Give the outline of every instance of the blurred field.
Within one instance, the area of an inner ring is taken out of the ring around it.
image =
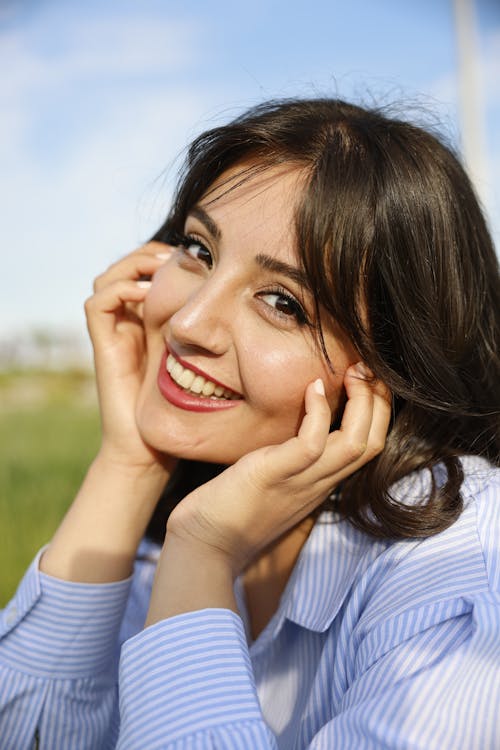
[[[24,571],[39,548],[49,540],[79,486],[87,466],[97,449],[99,439],[98,414],[92,376],[83,371],[72,370],[64,372],[25,371],[0,373],[0,525],[2,541],[0,545],[0,608],[11,597]]]

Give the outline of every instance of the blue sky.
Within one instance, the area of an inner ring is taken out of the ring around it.
[[[428,111],[427,122],[437,115],[452,143],[460,144],[457,102],[457,63],[452,0],[353,0],[217,2],[184,2],[152,0],[75,0],[3,0],[0,6],[0,203],[2,207],[0,234],[4,288],[0,300],[0,338],[21,335],[33,328],[63,328],[84,336],[83,302],[90,292],[92,279],[109,264],[147,238],[167,211],[178,155],[198,132],[226,120],[248,106],[271,97],[324,93],[369,101],[399,101],[422,119],[421,107]],[[479,188],[499,247],[500,231],[500,0],[475,0],[484,124],[485,171]]]

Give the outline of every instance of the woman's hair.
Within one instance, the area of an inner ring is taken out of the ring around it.
[[[428,131],[374,109],[367,109],[334,99],[272,101],[258,106],[226,125],[201,134],[191,145],[170,215],[153,239],[167,242],[183,231],[186,214],[228,168],[242,164],[242,181],[255,170],[289,162],[305,171],[306,180],[297,204],[295,224],[298,259],[315,293],[316,312],[330,315],[340,325],[376,378],[385,382],[393,394],[392,424],[382,453],[343,482],[336,509],[358,527],[371,534],[386,537],[424,537],[444,530],[462,512],[460,454],[477,454],[499,463],[498,413],[500,384],[498,347],[500,306],[497,257],[470,181],[452,150]],[[220,469],[185,461],[161,500],[149,531],[162,537],[168,509],[190,489]],[[429,496],[407,506],[397,501],[389,488],[414,470],[430,469],[439,463],[447,469],[444,484],[436,482],[432,471]],[[326,355],[321,329],[317,339]]]

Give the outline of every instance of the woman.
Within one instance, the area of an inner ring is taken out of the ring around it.
[[[469,181],[451,151],[435,137],[410,124],[336,100],[270,102],[195,140],[169,218],[151,241],[99,276],[86,309],[94,349],[102,425],[102,445],[70,510],[47,548],[37,557],[5,612],[1,656],[3,673],[1,735],[3,748],[62,748],[403,748],[494,748],[500,740],[497,720],[500,612],[498,425],[498,272],[494,249]]]

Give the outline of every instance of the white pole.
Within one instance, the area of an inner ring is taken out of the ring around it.
[[[484,115],[481,73],[479,54],[478,35],[474,10],[474,0],[453,0],[458,52],[458,72],[459,106],[461,125],[462,151],[465,165],[483,205],[487,205],[488,179],[485,154],[485,137],[483,119]]]

